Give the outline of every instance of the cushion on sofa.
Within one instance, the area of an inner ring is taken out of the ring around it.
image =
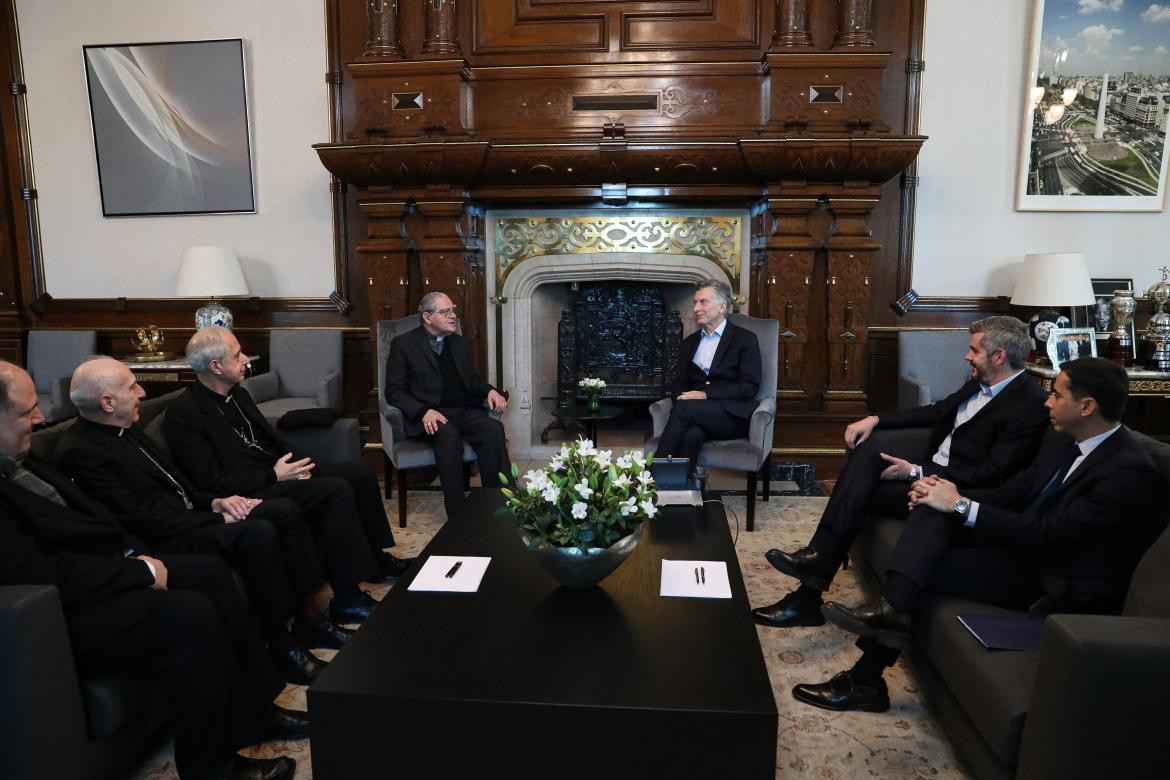
[[[102,739],[112,736],[144,712],[161,694],[157,689],[146,683],[124,678],[94,678],[81,681],[82,694],[90,739]]]
[[[1016,763],[1038,663],[1039,655],[1033,652],[989,651],[958,621],[957,614],[965,612],[1010,616],[1023,616],[1019,612],[952,598],[935,597],[924,599],[915,613],[915,637],[919,650],[928,656],[935,669],[967,716],[999,760],[1010,767]]]
[[[1123,614],[1131,616],[1160,617],[1170,617],[1170,533],[1163,532],[1170,517],[1170,504],[1164,492],[1158,505],[1159,516],[1150,531],[1159,535],[1141,558],[1132,576]],[[1170,484],[1170,445],[1132,431],[1135,438],[1153,459],[1168,484]]]

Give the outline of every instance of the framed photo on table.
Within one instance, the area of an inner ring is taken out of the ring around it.
[[[1086,327],[1095,329],[1097,340],[1107,340],[1112,333],[1114,328],[1113,317],[1109,304],[1116,290],[1133,290],[1133,280],[1124,278],[1096,278],[1090,280],[1096,301],[1093,306],[1073,307],[1072,327]],[[1136,334],[1132,321],[1130,327],[1131,339]]]
[[[1061,364],[1084,357],[1097,357],[1096,340],[1096,334],[1093,328],[1055,328],[1050,331],[1047,342],[1048,357],[1054,369],[1059,370]]]

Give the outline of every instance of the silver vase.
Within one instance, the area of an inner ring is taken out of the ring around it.
[[[521,537],[527,549],[534,554],[541,566],[555,579],[563,585],[571,588],[584,589],[594,586],[618,568],[635,549],[641,536],[644,524],[640,524],[634,532],[618,540],[608,548],[589,548],[584,553],[578,547],[560,547],[547,543],[535,548],[530,547],[531,537],[522,532]]]

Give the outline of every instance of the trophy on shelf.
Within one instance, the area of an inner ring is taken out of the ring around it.
[[[1134,360],[1134,345],[1131,327],[1136,309],[1136,303],[1133,290],[1118,289],[1114,291],[1114,296],[1110,303],[1110,310],[1112,314],[1114,329],[1108,340],[1107,358],[1125,367],[1133,366]]]
[[[1156,309],[1148,322],[1142,341],[1142,346],[1145,369],[1156,371],[1170,371],[1170,314],[1165,313],[1163,309],[1170,297],[1170,269],[1164,266],[1160,269],[1163,278],[1148,289],[1147,296]]]
[[[172,352],[162,351],[161,347],[165,341],[165,337],[157,325],[149,325],[137,329],[134,336],[130,340],[138,352],[123,359],[127,362],[142,363],[158,362],[173,359],[176,355]]]

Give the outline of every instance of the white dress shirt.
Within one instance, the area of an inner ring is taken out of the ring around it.
[[[933,462],[944,467],[949,465],[950,450],[954,431],[972,418],[1010,383],[1023,372],[1022,370],[992,386],[980,383],[980,391],[960,404],[957,411],[953,428],[941,444],[938,450],[932,458]]]
[[[704,374],[709,374],[712,363],[722,334],[727,324],[727,320],[725,318],[712,333],[708,334],[705,328],[700,330],[700,341],[691,361],[702,370]]]

